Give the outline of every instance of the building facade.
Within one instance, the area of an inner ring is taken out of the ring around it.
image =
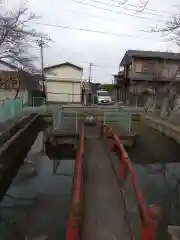
[[[41,96],[40,88],[39,83],[39,79],[38,79],[33,75],[29,73],[19,69],[17,67],[3,61],[0,61],[0,101],[2,101],[6,99],[14,99],[19,98],[22,100],[22,104],[25,105],[32,105],[32,98]]]
[[[135,98],[132,96],[136,96],[136,101],[142,101],[142,106],[146,100],[149,94],[157,94],[157,93],[167,94],[169,90],[174,88],[178,89],[180,84],[180,54],[178,53],[159,52],[145,51],[128,50],[125,54],[120,64],[123,69],[123,79],[122,76],[120,81],[118,76],[115,82],[119,81],[123,87],[126,96],[126,100],[131,101]]]
[[[46,81],[46,96],[47,102],[63,102],[68,103],[66,102],[76,103],[81,102],[81,88],[83,73],[83,69],[80,67],[75,65],[68,62],[44,68],[45,77]]]

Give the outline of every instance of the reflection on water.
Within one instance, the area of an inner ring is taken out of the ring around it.
[[[48,159],[42,151],[42,133],[40,133],[25,160],[26,163],[22,166],[8,191],[8,194],[1,203],[1,214],[2,218],[0,224],[1,240],[11,239],[16,240],[24,240],[26,235],[29,237],[35,237],[43,235],[47,235],[49,238],[54,240],[59,239],[65,239],[65,231],[68,212],[68,207],[72,185],[74,164],[74,160],[61,161],[57,171],[68,175],[69,176],[53,175],[53,162]]]
[[[175,224],[180,225],[180,201],[179,196],[180,192],[179,187],[180,189],[180,147],[178,143],[166,137],[160,133],[147,126],[143,124],[134,124],[134,129],[138,134],[137,140],[135,148],[128,151],[130,157],[133,163],[133,166],[136,172],[142,189],[145,195],[146,201],[148,205],[155,204],[162,206],[167,218],[168,224]]]

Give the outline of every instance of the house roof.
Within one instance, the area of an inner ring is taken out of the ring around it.
[[[18,67],[12,64],[7,62],[0,59],[0,64],[2,64],[12,69],[17,69]]]
[[[120,64],[120,66],[122,66],[131,62],[132,57],[147,58],[153,58],[167,60],[179,60],[180,62],[180,53],[163,52],[153,51],[148,51],[132,50],[127,50]]]
[[[51,66],[47,67],[44,68],[45,71],[48,70],[55,68],[57,68],[65,66],[70,66],[74,68],[76,68],[80,70],[83,70],[83,68],[69,62],[64,62],[66,63],[63,63]]]

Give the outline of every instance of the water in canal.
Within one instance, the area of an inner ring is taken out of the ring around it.
[[[42,145],[43,133],[41,132],[38,136],[26,158],[24,164],[20,169],[18,174],[13,183],[10,187],[7,195],[1,205],[0,238],[2,240],[25,240],[25,236],[28,236],[27,240],[31,240],[34,237],[44,235],[54,240],[65,239],[65,232],[68,213],[68,206],[71,192],[74,164],[74,160],[61,161],[58,169],[58,173],[67,174],[71,176],[65,176],[57,174],[53,176],[53,162],[42,152]],[[180,146],[176,142],[165,137],[160,133],[141,123],[137,123],[132,126],[137,135],[137,139],[136,146],[128,151],[139,180],[142,189],[145,194],[147,205],[156,204],[163,206],[168,224],[180,225],[180,172]]]
[[[29,240],[42,235],[54,240],[65,239],[66,222],[68,214],[68,207],[72,186],[74,164],[74,160],[61,161],[56,175],[53,175],[53,162],[43,153],[42,148],[43,133],[41,132],[38,136],[26,158],[24,164],[20,169],[13,183],[9,188],[7,195],[1,203],[1,219],[0,226],[1,240],[11,239],[16,240],[25,240],[25,236],[28,236],[27,240]],[[60,174],[67,174],[67,177]]]
[[[133,163],[133,166],[138,176],[138,179],[145,196],[148,205],[157,204],[163,207],[164,212],[163,212],[166,216],[167,224],[180,225],[180,145],[173,140],[169,139],[160,133],[153,129],[142,123],[137,123],[133,125],[133,130],[137,133],[136,146],[128,150],[129,156]]]

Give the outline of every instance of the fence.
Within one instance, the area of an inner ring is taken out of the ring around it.
[[[156,238],[158,226],[158,220],[159,215],[157,213],[157,206],[155,209],[156,211],[153,211],[153,208],[149,209],[146,207],[146,203],[144,197],[142,193],[135,173],[130,160],[125,150],[123,145],[117,135],[113,133],[112,129],[102,123],[101,128],[101,135],[108,138],[112,150],[112,145],[118,155],[120,159],[120,167],[118,177],[123,185],[123,189],[122,193],[124,198],[127,214],[127,218],[130,226],[130,230],[135,239],[150,240],[155,240]]]
[[[96,108],[98,109],[93,108],[93,110],[89,109],[83,108],[83,111],[76,111],[76,109],[72,110],[74,108],[62,107],[53,112],[53,126],[54,130],[60,129],[60,127],[65,128],[69,128],[76,129],[76,133],[77,131],[78,133],[80,120],[85,120],[87,116],[92,115],[94,119],[94,120],[98,120],[102,121],[103,120],[105,124],[108,124],[115,123],[121,127],[129,131],[131,131],[132,118],[132,114],[130,112],[119,109],[109,110],[109,108],[101,110],[101,109]]]
[[[128,130],[129,131],[131,130],[132,116],[132,114],[130,112],[121,110],[119,109],[118,111],[106,112],[104,112],[104,122],[105,124],[116,123],[121,127]]]
[[[2,101],[0,101],[0,122],[4,122],[12,118],[14,118],[20,116],[22,113],[22,108],[23,108],[22,104],[22,100],[19,98],[15,99],[6,99]]]
[[[45,97],[32,97],[32,107],[42,106],[46,104]]]
[[[63,109],[64,108],[61,108],[57,110],[53,113],[53,126],[54,130],[57,130],[62,128],[65,129],[69,129],[73,131],[75,130],[77,134],[79,130],[79,121],[81,118],[80,113],[79,115],[77,111],[64,112]]]

